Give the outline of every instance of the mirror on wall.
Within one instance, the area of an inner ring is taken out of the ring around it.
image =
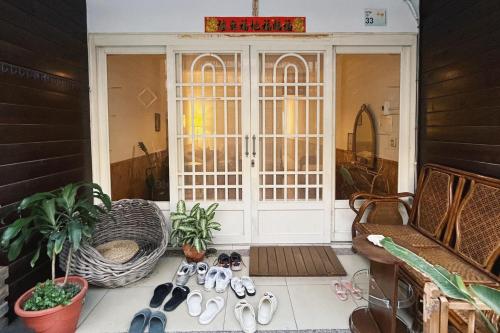
[[[376,138],[374,121],[371,113],[366,104],[363,104],[357,114],[355,121],[353,132],[353,144],[354,162],[369,169],[373,169],[375,165],[376,153]]]

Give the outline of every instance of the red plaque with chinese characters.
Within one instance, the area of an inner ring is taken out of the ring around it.
[[[306,33],[306,17],[268,17],[252,16],[250,17],[205,17],[205,32],[210,33]]]

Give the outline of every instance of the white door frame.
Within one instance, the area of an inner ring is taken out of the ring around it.
[[[240,36],[231,36],[220,34],[188,33],[187,34],[171,33],[150,34],[146,33],[98,33],[88,35],[90,102],[91,128],[92,166],[93,181],[101,184],[106,192],[110,193],[109,152],[109,143],[107,109],[106,55],[110,53],[127,54],[140,53],[167,54],[167,47],[178,46],[209,49],[213,47],[242,45],[272,48],[293,44],[297,49],[315,43],[328,44],[331,48],[348,47],[381,46],[385,47],[390,46],[401,47],[401,82],[409,82],[405,87],[401,86],[401,96],[400,107],[408,110],[405,123],[401,117],[400,153],[406,156],[406,167],[400,166],[398,180],[398,191],[413,191],[416,181],[416,143],[417,37],[417,33],[339,33],[307,34],[292,37],[285,35],[261,36],[256,35]],[[347,207],[345,202],[334,202],[335,192],[335,177],[331,177],[331,215]],[[335,216],[331,225],[333,241],[350,241],[342,232],[337,233]],[[219,244],[248,244],[251,240],[235,237],[215,241]],[[158,202],[160,208],[168,214],[170,202]],[[331,136],[335,135],[335,117],[331,117]],[[331,82],[335,82],[335,70],[332,70]],[[334,169],[334,151],[332,147],[332,166]],[[333,98],[335,97],[334,84],[332,84]],[[331,58],[334,65],[334,52]],[[176,177],[172,174],[171,181]]]

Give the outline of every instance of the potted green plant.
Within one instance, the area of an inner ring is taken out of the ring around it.
[[[176,212],[171,214],[172,228],[171,237],[171,241],[174,246],[178,246],[182,245],[183,250],[187,260],[193,262],[203,261],[208,245],[212,243],[213,234],[213,230],[220,231],[221,227],[220,223],[214,221],[215,211],[218,206],[218,203],[213,203],[206,209],[202,208],[199,203],[194,205],[188,213],[185,202],[181,200],[177,203]]]
[[[55,191],[35,194],[22,200],[17,207],[18,218],[6,228],[1,237],[1,247],[8,252],[8,260],[15,260],[21,252],[24,245],[34,238],[38,240],[37,246],[31,261],[32,268],[39,258],[40,253],[44,248],[51,261],[51,279],[39,284],[19,297],[15,304],[15,313],[31,328],[36,332],[53,333],[75,332],[88,284],[86,280],[77,276],[68,276],[72,253],[80,249],[80,244],[91,236],[99,214],[108,212],[111,208],[111,200],[97,184],[81,183],[77,184],[69,184]],[[69,246],[69,254],[64,277],[56,278],[56,259],[67,242]],[[94,204],[94,198],[100,201],[105,205],[99,206]]]

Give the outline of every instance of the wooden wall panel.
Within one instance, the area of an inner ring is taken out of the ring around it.
[[[91,180],[90,136],[89,111],[86,15],[86,0],[65,1],[61,0],[46,1],[40,0],[0,0],[0,214],[5,212],[22,198],[39,191],[49,191],[73,181]],[[9,265],[9,301],[11,305],[20,294],[37,282],[45,279],[49,273],[48,260],[43,257],[39,265],[34,269],[29,266],[32,250],[29,246],[16,261],[9,263],[4,253],[0,255],[0,265]],[[6,218],[8,224],[12,219]]]
[[[421,0],[420,37],[419,100],[419,164],[430,163],[437,163],[500,178],[500,19],[500,0],[490,0],[474,1],[470,0]]]

